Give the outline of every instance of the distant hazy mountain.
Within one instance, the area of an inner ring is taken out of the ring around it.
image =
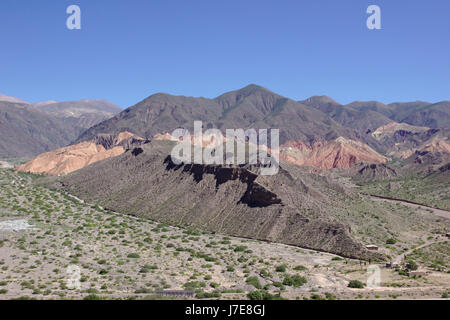
[[[325,113],[341,124],[348,127],[352,127],[359,130],[372,130],[389,123],[393,121],[398,122],[402,122],[417,126],[423,126],[431,128],[450,128],[450,101],[445,101],[434,103],[419,101],[400,103],[393,103],[386,105],[380,102],[374,101],[356,101],[346,105],[342,105],[328,97],[324,96],[321,97],[315,96],[300,102],[316,108]]]
[[[33,104],[40,110],[63,120],[70,125],[80,128],[80,131],[84,131],[92,126],[112,117],[123,110],[121,108],[105,100],[81,100],[77,101],[60,102],[52,101],[44,102]]]
[[[315,96],[300,102],[316,108],[330,116],[339,123],[347,127],[353,128],[364,133],[368,130],[374,130],[393,121],[386,115],[390,113],[386,110],[382,110],[386,113],[380,113],[381,110],[377,108],[377,103],[368,104],[374,108],[366,107],[359,108],[359,102],[344,106],[328,97],[324,96],[320,97]]]
[[[111,117],[122,110],[118,107],[106,101],[98,100],[85,100],[70,102],[56,102],[52,101],[41,103],[29,104],[17,98],[0,95],[0,157],[6,158],[11,157],[29,157],[58,148],[68,145],[72,142],[86,129],[93,125]]]
[[[79,132],[76,128],[66,125],[63,121],[45,113],[28,104],[7,102],[3,101],[0,104],[0,158],[19,157],[30,157],[43,152],[49,151],[68,144],[75,139]]]
[[[434,104],[421,102],[411,103],[402,103],[392,104],[395,108],[396,112],[393,118],[398,122],[404,122],[413,125],[420,126],[424,126],[432,128],[450,128],[450,101],[442,101]]]

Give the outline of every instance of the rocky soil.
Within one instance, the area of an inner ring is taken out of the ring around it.
[[[191,228],[179,228],[106,210],[98,206],[79,201],[73,196],[35,185],[36,176],[0,169],[0,221],[16,230],[0,229],[0,299],[162,299],[154,293],[160,289],[191,289],[197,292],[196,298],[232,299],[246,298],[247,293],[261,287],[274,296],[290,299],[420,299],[439,298],[450,289],[450,279],[446,269],[438,271],[429,268],[427,275],[415,279],[400,275],[395,271],[379,265],[381,280],[380,288],[351,289],[347,287],[350,280],[359,280],[365,283],[372,273],[367,271],[368,264],[357,260],[346,259],[330,254],[281,244],[234,237],[216,233],[200,232]]]

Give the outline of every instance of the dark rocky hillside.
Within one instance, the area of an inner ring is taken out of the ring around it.
[[[117,157],[99,162],[61,178],[57,182],[53,182],[53,186],[63,189],[81,198],[120,212],[148,218],[173,225],[190,226],[205,230],[238,236],[285,243],[357,258],[382,257],[380,254],[369,252],[351,235],[350,226],[335,219],[332,213],[335,199],[329,197],[326,191],[343,193],[339,190],[332,190],[333,186],[321,181],[312,181],[312,177],[293,166],[283,163],[278,174],[273,176],[262,176],[258,174],[258,168],[249,166],[233,167],[211,165],[189,164],[176,165],[169,154],[173,144],[166,141],[153,141]],[[323,191],[312,185],[318,183]]]
[[[151,96],[136,105],[125,110],[118,115],[91,128],[81,135],[78,141],[86,141],[100,133],[116,133],[124,131],[129,131],[146,138],[150,138],[159,133],[170,133],[179,126],[191,131],[195,120],[203,121],[204,129],[215,127],[223,130],[239,128],[280,128],[280,144],[289,140],[300,140],[308,142],[320,139],[332,139],[340,136],[353,137],[355,131],[344,127],[317,109],[278,95],[264,88],[254,85],[250,85],[242,89],[226,93],[214,99],[198,98],[171,95],[159,93]]]

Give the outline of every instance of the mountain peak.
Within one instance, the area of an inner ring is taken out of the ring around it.
[[[235,90],[228,92],[225,93],[218,97],[222,97],[230,95],[239,95],[248,96],[257,93],[263,93],[276,94],[271,91],[261,86],[254,84],[250,84],[240,89]]]
[[[1,94],[0,95],[0,101],[10,102],[15,103],[20,103],[29,104],[29,103],[22,100],[18,98],[5,95]]]
[[[305,100],[299,102],[309,105],[317,105],[328,104],[339,105],[341,104],[328,96],[324,95],[319,96],[317,95],[313,96],[311,96],[311,97]]]
[[[256,84],[250,84],[246,86],[239,90],[260,90],[269,91],[269,90],[263,87]]]

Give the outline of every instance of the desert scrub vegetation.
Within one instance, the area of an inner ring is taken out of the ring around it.
[[[147,299],[164,298],[155,295],[155,291],[167,289],[194,291],[197,299],[294,299],[298,296],[310,297],[310,290],[318,288],[314,274],[328,274],[328,268],[339,275],[334,281],[346,276],[344,268],[357,267],[345,264],[334,255],[327,254],[285,245],[238,238],[205,232],[190,228],[184,229],[113,212],[98,205],[85,203],[68,194],[39,185],[37,176],[18,174],[10,170],[0,170],[0,221],[26,221],[30,227],[15,232],[0,230],[0,299]],[[414,252],[410,255],[418,262],[429,258],[428,248]],[[79,281],[79,287],[70,287],[68,280],[72,276]],[[319,296],[325,297],[326,288],[319,288]],[[432,258],[436,266],[444,256]],[[380,241],[384,242],[397,234],[390,234]],[[444,246],[436,250],[443,253],[448,249]]]
[[[425,178],[416,176],[416,175],[389,180],[365,182],[357,182],[362,185],[362,191],[366,193],[411,201],[423,204],[432,207],[446,210],[450,210],[450,185],[448,181],[442,179],[435,174]]]

